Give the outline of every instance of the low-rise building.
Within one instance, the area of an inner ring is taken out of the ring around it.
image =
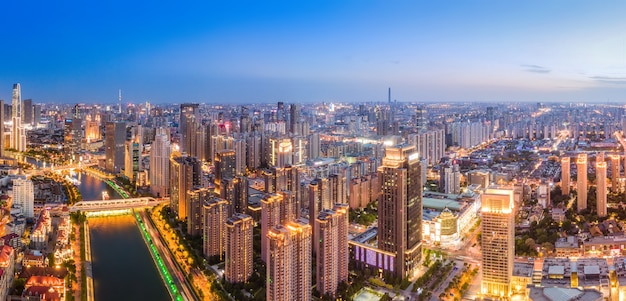
[[[574,236],[569,236],[566,238],[559,238],[555,243],[555,249],[556,257],[579,257],[581,254],[581,249],[579,246],[578,239]]]

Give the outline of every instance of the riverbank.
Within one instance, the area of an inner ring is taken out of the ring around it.
[[[94,285],[92,268],[91,245],[90,236],[89,225],[87,221],[85,221],[83,226],[85,235],[84,239],[85,243],[85,253],[84,268],[86,280],[86,301],[94,301],[95,297],[94,296]]]
[[[136,211],[133,215],[135,216],[136,222],[142,233],[142,237],[145,244],[150,251],[151,258],[152,258],[154,263],[158,268],[160,276],[173,300],[180,301],[184,300],[176,286],[172,278],[171,274],[161,258],[165,255],[164,254],[160,254],[153,242],[153,239],[150,234],[147,230],[145,226],[145,222]]]

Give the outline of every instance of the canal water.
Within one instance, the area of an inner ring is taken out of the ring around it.
[[[95,300],[100,301],[129,301],[142,300],[167,301],[171,299],[156,268],[132,215],[90,218],[88,220],[90,229],[94,280]]]
[[[167,301],[171,299],[146,246],[132,214],[108,217],[90,217],[88,220],[90,231],[95,300],[100,301],[133,301],[140,300]],[[78,188],[84,201],[101,200],[103,191],[107,191],[111,199],[120,199],[120,195],[103,181],[86,173],[80,173],[73,176],[80,181]],[[38,167],[43,166],[42,162],[26,157],[26,161]]]
[[[102,301],[148,300],[163,301],[171,300],[157,269],[143,240],[139,229],[136,224],[134,217],[130,215],[107,217],[90,217],[88,221],[90,229],[92,254],[92,264],[94,279],[95,300]],[[78,187],[84,200],[96,200],[101,199],[102,191],[107,191],[111,199],[122,198],[117,192],[100,179],[85,173],[77,174],[80,183]]]

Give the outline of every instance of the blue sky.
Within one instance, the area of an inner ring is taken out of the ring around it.
[[[386,101],[388,87],[392,87],[393,98],[399,101],[489,101],[500,102],[523,101],[626,101],[626,2],[622,1],[531,1],[189,1],[163,3],[159,1],[60,1],[7,1],[0,12],[0,99],[10,99],[12,83],[22,83],[23,98],[33,98],[35,102],[80,102],[103,103],[115,102],[120,87],[126,101],[240,103],[285,101],[290,102],[335,101]]]

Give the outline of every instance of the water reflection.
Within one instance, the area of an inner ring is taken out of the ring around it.
[[[89,218],[91,239],[95,294],[95,299],[99,301],[148,300],[162,301],[170,300],[169,295],[150,256],[149,251],[143,241],[139,230],[132,215],[122,216]]]

